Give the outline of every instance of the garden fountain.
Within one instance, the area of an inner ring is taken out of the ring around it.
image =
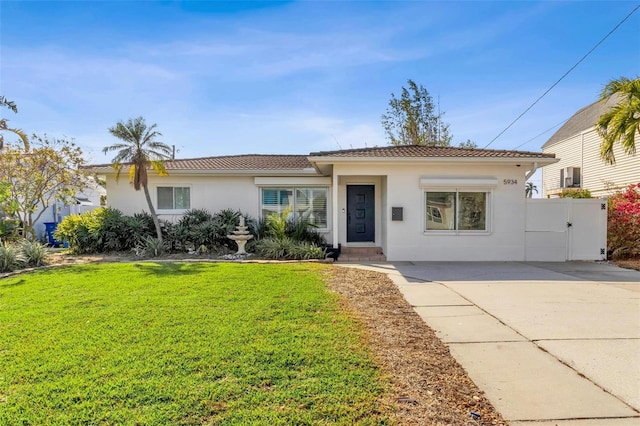
[[[228,238],[236,242],[238,246],[238,250],[235,255],[246,255],[245,246],[248,240],[253,238],[249,231],[247,231],[248,227],[245,224],[245,218],[242,216],[240,216],[240,222],[239,226],[236,226],[236,231],[233,231],[233,235],[227,235],[227,239]]]

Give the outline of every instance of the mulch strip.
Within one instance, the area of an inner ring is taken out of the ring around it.
[[[505,421],[453,357],[448,348],[423,321],[406,301],[392,281],[384,273],[335,266],[327,279],[329,288],[342,296],[344,304],[365,327],[370,345],[383,372],[392,383],[392,392],[381,401],[382,406],[391,407],[391,416],[395,423],[402,425],[507,425]]]

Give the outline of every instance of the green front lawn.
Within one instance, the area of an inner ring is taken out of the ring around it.
[[[338,306],[337,297],[326,290],[322,275],[328,267],[314,264],[130,263],[75,266],[34,272],[0,280],[0,424],[287,424],[385,424],[387,420],[379,411],[379,400],[386,387],[362,337],[362,328]]]

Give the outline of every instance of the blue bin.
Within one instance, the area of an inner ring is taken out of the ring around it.
[[[61,243],[55,239],[53,234],[57,228],[57,223],[55,222],[48,222],[44,223],[48,241],[49,246],[58,247]]]

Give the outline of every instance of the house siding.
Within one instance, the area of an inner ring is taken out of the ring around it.
[[[601,139],[595,130],[593,130],[584,134],[584,166],[586,171],[585,175],[584,188],[589,188],[594,196],[605,196],[630,184],[640,182],[640,155],[628,156],[618,144],[615,145],[614,150],[616,161],[616,165],[607,165],[600,157],[600,149]],[[636,140],[640,140],[638,136]]]
[[[617,143],[614,148],[614,152],[616,159],[616,165],[607,165],[600,157],[600,148],[601,140],[594,127],[584,132],[544,148],[544,153],[555,153],[560,162],[543,167],[543,197],[555,195],[560,189],[560,169],[568,167],[581,167],[581,187],[590,190],[594,197],[605,196],[630,184],[640,182],[640,155],[636,154],[632,156],[627,155]]]

